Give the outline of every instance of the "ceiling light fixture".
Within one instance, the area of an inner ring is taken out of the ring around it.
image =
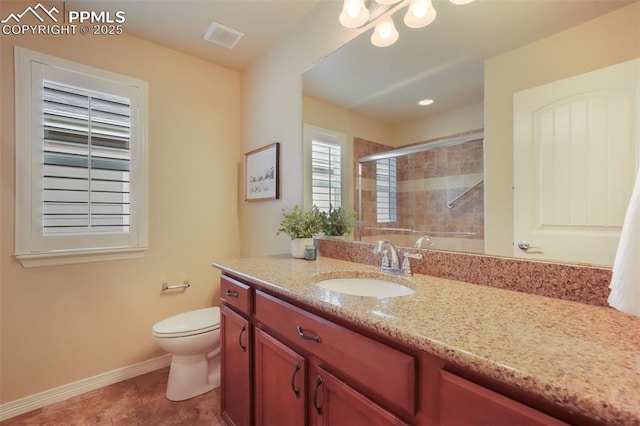
[[[382,20],[377,23],[375,27],[374,31],[371,37],[372,44],[378,47],[385,47],[390,45],[396,42],[399,37],[399,34],[394,24],[393,18],[390,16]]]
[[[430,105],[434,103],[434,100],[432,99],[423,99],[418,102],[418,105],[422,106],[426,106]]]
[[[435,9],[432,4],[431,0],[413,0],[410,4],[409,8],[404,18],[405,25],[410,28],[419,28],[427,26],[435,20],[437,14]]]
[[[376,22],[371,41],[375,46],[384,47],[392,45],[399,37],[393,21],[392,15],[398,10],[408,5],[408,9],[404,17],[404,24],[410,28],[420,28],[431,24],[436,18],[437,14],[431,0],[344,0],[343,8],[339,18],[340,23],[347,28],[359,28],[367,24]],[[469,3],[475,0],[449,0],[452,4],[461,5]]]
[[[371,14],[365,5],[364,0],[345,0],[343,8],[339,18],[341,24],[348,28],[356,28],[366,24]]]

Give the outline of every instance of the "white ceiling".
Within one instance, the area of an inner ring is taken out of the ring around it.
[[[484,60],[567,28],[632,2],[625,0],[478,0],[463,6],[454,6],[446,0],[432,0],[439,15],[433,24],[421,29],[407,29],[402,22],[403,9],[393,15],[401,39],[391,47],[377,48],[369,43],[370,30],[324,59],[303,75],[303,88],[307,95],[393,123],[483,102],[483,66]],[[68,0],[65,5],[68,10],[122,10],[126,12],[125,32],[234,70],[242,71],[297,25],[320,1],[335,5],[337,21],[343,0]],[[243,37],[232,50],[203,41],[202,37],[212,20],[243,33]],[[415,108],[415,102],[424,97],[436,98],[436,103],[427,109]]]
[[[273,45],[289,31],[307,14],[314,8],[319,0],[73,0],[66,2],[66,9],[72,10],[115,11],[121,10],[125,12],[126,21],[123,25],[126,33],[154,42],[236,71],[241,71]],[[212,20],[245,34],[232,50],[204,41],[202,38]]]

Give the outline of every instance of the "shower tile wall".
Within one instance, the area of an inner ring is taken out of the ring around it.
[[[362,195],[362,210],[358,216],[363,222],[362,239],[366,241],[376,236],[393,234],[393,240],[404,245],[412,245],[416,238],[423,234],[430,235],[434,241],[434,247],[446,249],[476,252],[482,252],[484,235],[484,193],[482,185],[477,186],[458,200],[450,210],[446,203],[483,179],[483,140],[478,140],[451,147],[441,148],[397,158],[398,187],[397,202],[397,223],[376,223],[375,162],[363,164]],[[354,153],[356,159],[369,154],[387,151],[392,147],[356,138],[354,142]],[[409,228],[418,231],[413,233],[376,232],[369,227]],[[452,235],[451,233],[470,233],[474,235]],[[356,194],[356,210],[358,207],[358,195]]]

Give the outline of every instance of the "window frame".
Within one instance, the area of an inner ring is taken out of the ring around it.
[[[322,143],[336,146],[340,148],[340,194],[341,206],[345,208],[347,190],[346,185],[346,175],[347,171],[346,166],[346,136],[342,133],[306,124],[304,124],[304,190],[305,194],[304,199],[304,204],[305,208],[311,208],[313,205],[313,184],[312,147],[313,141],[316,140]]]
[[[16,164],[15,227],[15,255],[24,267],[32,267],[139,258],[143,256],[148,247],[148,82],[91,67],[16,46],[14,51],[15,71],[15,110],[16,114],[15,145]],[[51,80],[83,88],[90,92],[102,92],[126,96],[131,99],[131,134],[130,141],[131,167],[131,226],[128,233],[91,233],[79,235],[44,235],[42,228],[42,174],[44,167],[41,153],[43,148],[42,135],[43,130],[41,96],[42,80],[53,75]]]
[[[397,168],[397,157],[392,157],[376,160],[375,159],[376,165],[376,223],[397,223],[397,197],[398,193]],[[387,179],[382,180],[379,171],[379,166],[384,163],[383,168],[386,168],[386,173]],[[381,205],[380,194],[385,194],[387,198],[386,202],[387,206],[383,208]],[[379,181],[383,180],[388,190],[380,191]],[[386,219],[381,216],[387,216]]]

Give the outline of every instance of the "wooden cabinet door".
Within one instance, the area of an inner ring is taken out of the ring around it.
[[[410,419],[416,412],[416,375],[417,369],[415,357],[386,345],[326,319],[313,314],[258,290],[255,299],[255,317],[268,330],[281,341],[302,352],[322,360],[319,364],[324,366],[331,365],[328,369],[352,386],[397,414]]]
[[[255,328],[254,358],[255,376],[254,392],[255,424],[259,426],[286,425],[305,425],[306,415],[306,359],[295,352],[262,330]]]
[[[310,407],[313,424],[320,426],[348,425],[353,426],[375,426],[408,425],[404,421],[367,398],[330,373],[318,366],[310,396]]]
[[[229,425],[246,426],[251,425],[251,330],[248,321],[222,304],[221,309],[221,408],[222,416]]]
[[[501,426],[523,425],[534,426],[558,426],[567,424],[561,421],[520,403],[448,372],[440,370],[442,379],[440,393],[440,424],[444,426],[484,425]]]

